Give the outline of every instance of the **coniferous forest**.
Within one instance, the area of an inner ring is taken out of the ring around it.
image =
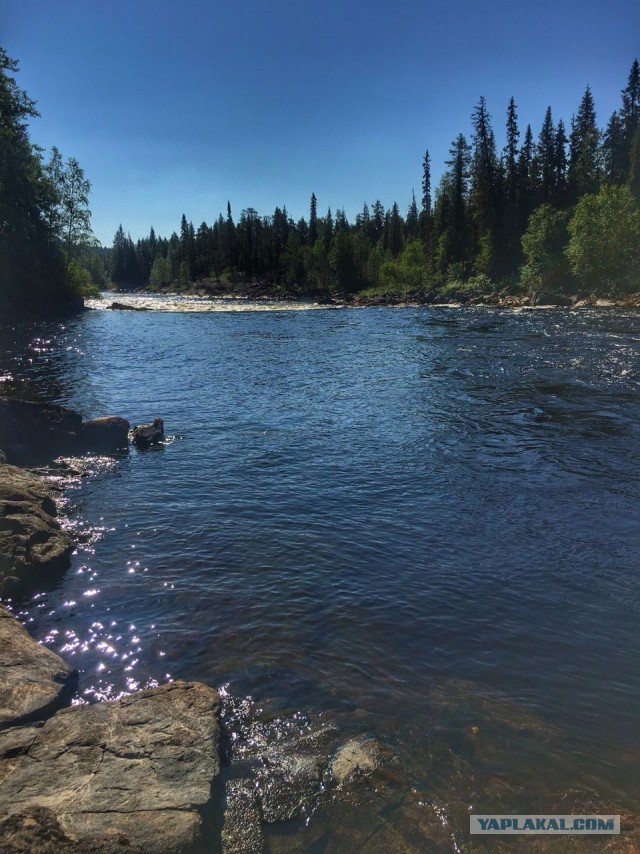
[[[152,227],[148,236],[134,242],[120,225],[110,249],[97,248],[91,234],[88,201],[90,185],[76,159],[65,161],[55,148],[47,162],[29,139],[27,121],[36,114],[35,105],[14,81],[16,63],[0,52],[0,79],[2,154],[0,165],[0,261],[1,303],[19,308],[23,304],[68,305],[92,287],[114,286],[121,289],[186,290],[196,288],[212,293],[258,290],[283,297],[375,295],[484,294],[497,292],[620,295],[640,291],[640,65],[633,61],[618,106],[604,128],[598,124],[595,101],[588,85],[568,128],[549,106],[538,129],[519,127],[516,99],[509,100],[500,135],[507,142],[499,151],[493,118],[482,96],[471,113],[470,134],[460,133],[451,143],[450,156],[437,186],[432,187],[430,154],[426,149],[421,166],[421,191],[402,213],[397,201],[387,210],[379,200],[365,205],[352,223],[340,208],[321,214],[315,192],[311,196],[308,216],[295,221],[284,206],[266,217],[249,207],[235,216],[230,201],[214,222],[195,225],[183,213],[178,232],[160,238]]]

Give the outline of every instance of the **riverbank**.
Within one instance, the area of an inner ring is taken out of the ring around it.
[[[57,854],[126,851],[132,854],[166,854],[217,850],[229,854],[260,854],[265,848],[265,828],[308,815],[323,804],[350,799],[362,785],[373,792],[399,778],[390,750],[372,736],[345,737],[338,727],[326,721],[301,729],[299,724],[267,736],[270,716],[252,719],[253,732],[232,746],[223,718],[220,692],[204,683],[180,680],[124,695],[115,701],[89,704],[77,698],[78,671],[68,662],[31,638],[25,628],[7,608],[0,604],[0,852]],[[0,442],[6,456],[28,463],[50,461],[37,471],[0,462],[0,592],[35,589],[69,567],[75,542],[60,522],[58,505],[47,474],[57,452],[105,445],[105,439],[124,419],[100,419],[86,423],[71,409],[1,399]],[[429,813],[431,841],[445,842],[449,835],[435,811]],[[115,442],[118,452],[127,452],[121,437]],[[35,447],[24,442],[27,436],[39,437]],[[70,465],[59,459],[56,472]],[[237,763],[225,774],[233,758]]]
[[[221,288],[196,286],[177,292],[166,289],[159,291],[140,290],[106,292],[103,306],[115,310],[143,310],[126,301],[129,296],[135,299],[158,296],[181,299],[190,298],[223,300],[228,303],[277,304],[294,306],[338,308],[357,307],[484,307],[511,309],[553,308],[582,309],[610,309],[617,308],[632,310],[640,308],[640,293],[599,295],[582,293],[569,295],[559,292],[543,291],[535,294],[511,292],[507,289],[490,292],[483,292],[477,289],[450,287],[444,290],[409,291],[377,290],[339,296],[309,294],[297,295],[280,292],[263,283],[252,286]]]

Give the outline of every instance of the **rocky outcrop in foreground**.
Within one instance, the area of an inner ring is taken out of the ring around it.
[[[57,512],[55,503],[49,494],[43,479],[14,466],[0,463],[0,591],[15,582],[27,578],[39,579],[50,573],[67,567],[75,543],[70,535],[62,529],[56,518]]]
[[[47,648],[34,642],[24,628],[4,607],[0,605],[0,730],[30,721],[43,719],[68,703],[76,688],[78,676],[76,671]]]
[[[126,419],[114,417],[99,418],[83,423],[81,415],[65,407],[51,404],[45,404],[0,397],[0,449],[7,462],[20,466],[39,465],[47,463],[59,456],[70,456],[92,451],[110,453],[128,446],[129,423]]]
[[[211,802],[211,783],[219,771],[217,714],[219,701],[218,692],[200,683],[176,682],[154,689],[142,691],[121,700],[63,709],[42,725],[6,730],[0,737],[0,800],[0,851],[95,852],[129,852],[133,854],[163,854],[197,850],[203,838],[203,819]]]

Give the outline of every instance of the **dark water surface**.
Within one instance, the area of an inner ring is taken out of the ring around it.
[[[117,413],[136,423],[161,415],[171,439],[163,449],[128,453],[71,488],[69,513],[95,535],[57,587],[17,604],[33,633],[82,669],[81,692],[89,700],[170,678],[196,679],[288,709],[335,718],[346,731],[377,733],[395,750],[416,789],[447,808],[463,848],[466,810],[526,812],[581,803],[616,811],[639,811],[640,713],[640,316],[631,313],[380,308],[356,310],[205,312],[88,312],[71,322],[2,330],[0,374],[6,384],[70,405],[89,417]],[[400,828],[412,819],[400,810],[391,820]]]

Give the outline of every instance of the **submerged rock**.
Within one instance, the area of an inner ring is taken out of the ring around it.
[[[330,768],[332,777],[338,784],[342,784],[357,775],[368,776],[378,769],[385,760],[385,751],[380,742],[375,739],[357,739],[352,739],[340,746],[333,759]]]
[[[50,650],[34,641],[16,618],[0,605],[0,730],[29,721],[41,720],[66,704],[71,698],[76,687],[78,676],[76,671]],[[17,751],[15,738],[9,746],[6,736],[0,742],[0,755]],[[21,739],[26,734],[20,730]]]
[[[50,854],[73,851],[110,852],[121,851],[151,854],[198,850],[203,841],[203,817],[211,806],[211,783],[219,771],[218,744],[218,692],[200,683],[175,682],[155,689],[139,692],[118,701],[71,707],[58,712],[30,737],[25,739],[26,750],[12,759],[13,769],[0,784],[0,851],[39,851],[33,841],[46,840]]]
[[[132,441],[135,446],[139,448],[146,448],[154,444],[161,442],[164,438],[164,424],[162,419],[157,416],[151,424],[137,425],[133,428],[132,435]]]
[[[250,780],[241,779],[227,784],[225,801],[224,820],[221,835],[221,845],[223,854],[262,854],[265,846],[265,839],[262,829],[261,816],[256,798],[255,788]]]
[[[62,530],[56,518],[56,507],[42,480],[31,473],[9,465],[0,463],[0,591],[17,580],[33,575],[38,576],[54,570],[64,569],[68,566],[75,542],[68,533]]]
[[[116,416],[106,416],[87,421],[82,424],[81,437],[81,443],[84,450],[106,453],[119,450],[128,447],[128,436],[130,425],[126,419]]]

